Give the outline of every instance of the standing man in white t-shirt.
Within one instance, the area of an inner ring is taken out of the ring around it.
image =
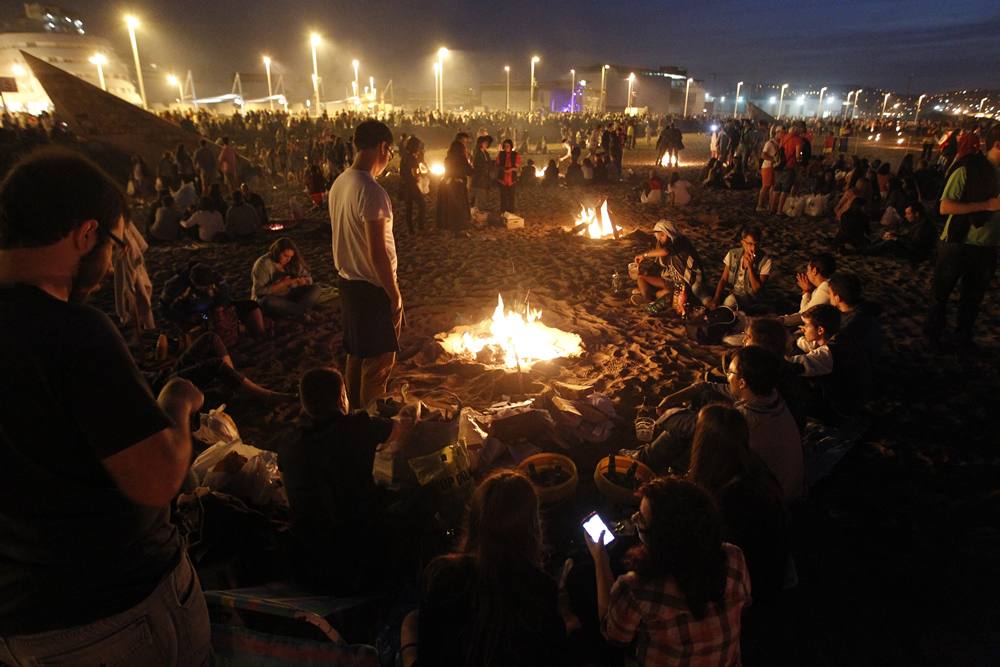
[[[392,133],[384,123],[372,120],[363,122],[355,129],[354,142],[357,152],[354,163],[335,180],[329,194],[333,258],[339,277],[345,349],[347,353],[346,376],[349,402],[352,409],[364,409],[383,394],[398,351],[398,338],[403,317],[403,303],[397,279],[397,260],[392,226],[393,215],[390,197],[375,179],[383,172],[393,157],[394,145]]]

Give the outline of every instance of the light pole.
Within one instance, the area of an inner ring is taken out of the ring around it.
[[[449,52],[447,48],[442,46],[438,49],[439,77],[440,110],[443,113],[445,105],[445,100],[443,78],[443,62]]]
[[[180,80],[173,74],[168,74],[166,78],[168,85],[177,87],[179,95],[179,103],[182,105],[184,101],[184,94],[182,84]]]
[[[575,110],[575,69],[571,69],[571,96],[570,113],[573,113]]]
[[[921,106],[922,100],[928,95],[924,94],[921,94],[918,99],[914,119],[914,123],[916,123],[918,118]]]
[[[359,97],[359,59],[353,59],[351,64],[352,64],[354,74],[354,78],[352,84],[352,90],[354,97]]]
[[[439,89],[440,75],[440,69],[441,71],[440,63],[435,61],[433,64],[434,78],[434,96],[435,94],[434,106],[435,110],[440,111],[439,101],[440,101]]]
[[[782,113],[783,101],[785,90],[789,87],[789,83],[784,83],[781,87],[778,110],[776,118],[780,120]]]
[[[734,105],[734,118],[738,117],[738,113],[739,97],[741,88],[744,82],[739,80],[737,87],[735,100]]]
[[[606,64],[602,66],[601,73],[600,107],[601,112],[606,112],[606,73],[610,66]]]
[[[312,58],[313,72],[312,77],[313,81],[315,104],[315,110],[317,118],[320,114],[320,101],[319,82],[317,52],[317,47],[321,41],[321,36],[317,33],[313,32],[310,36],[311,54]]]
[[[848,93],[845,104],[844,110],[842,114],[843,117],[846,117],[849,109],[851,108],[851,100],[854,94],[853,90]]]
[[[271,58],[266,55],[262,58],[265,69],[267,84],[269,103],[269,109],[273,112],[274,108],[274,104],[272,88],[271,73]]]
[[[103,91],[107,92],[107,88],[103,71],[103,66],[108,63],[106,56],[102,53],[96,53],[89,58],[89,62],[97,67],[99,83]]]
[[[688,106],[690,85],[693,80],[693,77],[688,77],[686,82],[684,106],[683,117],[686,118],[688,117]]]
[[[822,118],[823,99],[825,91],[828,89],[824,85],[821,89],[819,94],[817,111],[816,118]]]
[[[626,113],[632,106],[633,87],[636,76],[633,71],[628,77],[628,93],[627,98]]]
[[[133,53],[143,110],[148,108],[138,49],[135,33],[135,29],[139,26],[139,20],[135,17],[131,15],[125,15],[125,21],[129,32],[130,42]]]
[[[985,97],[981,99],[979,107],[979,113],[983,113],[984,105],[988,98],[986,97]]]
[[[884,118],[886,114],[887,103],[891,95],[892,94],[887,92],[886,94],[885,92],[881,116]]]
[[[855,91],[854,104],[851,117],[852,119],[856,118],[858,105],[860,94],[864,89],[858,89]]]
[[[506,77],[506,111],[509,112],[510,110],[510,66],[505,64],[504,69]]]
[[[579,83],[581,89],[581,111],[585,111],[585,103],[586,99],[584,90],[587,84],[587,80],[581,79]]]
[[[529,113],[533,113],[534,98],[536,85],[535,76],[535,65],[540,62],[540,57],[536,56],[531,57],[530,78],[529,105]]]

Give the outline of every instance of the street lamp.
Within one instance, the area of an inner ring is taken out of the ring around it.
[[[785,90],[789,87],[789,83],[784,83],[781,87],[779,102],[776,119],[780,119],[782,114],[783,101]]]
[[[921,94],[918,99],[914,119],[914,123],[916,123],[918,118],[921,106],[922,100],[928,95],[924,94]]]
[[[355,97],[359,97],[359,64],[360,64],[358,59],[353,59],[351,64],[352,64],[354,75],[354,79],[352,83],[353,89],[353,93]]]
[[[636,76],[634,72],[631,72],[628,77],[628,91],[627,100],[626,111],[632,107],[633,86]]]
[[[540,62],[540,57],[536,56],[531,57],[530,87],[529,102],[529,113],[533,112],[534,97],[536,84],[535,77],[535,65]]]
[[[262,58],[265,69],[267,84],[269,103],[270,112],[274,110],[274,104],[272,88],[271,73],[271,58],[266,55]]]
[[[741,88],[744,82],[743,81],[739,81],[737,86],[735,102],[734,103],[734,119],[738,114],[739,97]]]
[[[311,54],[312,58],[313,72],[312,76],[315,102],[315,111],[317,118],[320,114],[320,97],[317,52],[317,46],[322,42],[319,33],[313,32],[310,36]]]
[[[166,78],[168,85],[177,87],[179,95],[179,103],[183,105],[184,98],[184,94],[182,84],[180,80],[173,74],[168,74]]]
[[[439,77],[440,111],[444,112],[445,101],[443,79],[443,62],[450,52],[447,48],[442,46],[438,49]]]
[[[688,105],[690,85],[693,80],[693,77],[688,77],[686,83],[684,108],[683,117],[687,119],[688,113]]]
[[[824,86],[821,89],[819,94],[817,112],[816,117],[821,119],[822,115],[823,101],[824,94],[828,87]]]
[[[887,92],[884,96],[884,100],[881,115],[883,118],[886,114],[887,103],[891,95],[891,93]]]
[[[135,34],[135,30],[139,25],[139,20],[134,16],[130,15],[126,15],[124,19],[129,32],[131,47],[132,48],[142,104],[143,109],[148,108],[138,49]]]
[[[854,94],[853,90],[848,93],[846,100],[844,104],[845,104],[843,115],[846,117],[848,109],[852,108],[851,107],[851,100]]]
[[[434,62],[433,65],[435,88],[434,87],[435,100],[434,105],[436,110],[440,111],[439,100],[440,102],[439,89],[439,85],[441,70],[441,62]]]
[[[979,107],[979,113],[983,113],[984,105],[988,98],[986,97],[985,97],[981,99]]]
[[[856,118],[858,105],[860,94],[864,89],[858,89],[855,91],[854,104],[852,114],[852,119]]]
[[[95,65],[97,69],[99,82],[103,91],[107,92],[107,88],[103,71],[103,66],[108,63],[106,56],[102,53],[96,53],[89,58],[89,62]]]
[[[509,112],[510,110],[510,66],[505,64],[504,69],[506,77],[506,111]]]
[[[601,68],[601,79],[600,102],[600,109],[602,112],[606,111],[606,73],[610,66],[606,64]]]
[[[570,113],[574,113],[575,109],[575,69],[571,69],[571,96]]]

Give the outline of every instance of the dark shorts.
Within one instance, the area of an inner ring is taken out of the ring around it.
[[[796,177],[795,169],[790,167],[783,168],[785,169],[775,171],[775,179],[774,190],[780,193],[790,193],[795,183]]]
[[[338,285],[342,302],[343,338],[344,349],[348,354],[368,358],[399,351],[398,343],[388,296],[383,288],[363,280],[353,281],[339,278]]]

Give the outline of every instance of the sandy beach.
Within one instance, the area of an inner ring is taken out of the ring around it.
[[[977,357],[933,356],[919,335],[928,300],[932,265],[913,266],[900,260],[839,255],[839,265],[862,276],[866,298],[881,304],[887,345],[878,374],[878,398],[871,407],[871,425],[860,443],[797,511],[796,524],[803,527],[796,549],[800,579],[799,602],[810,614],[793,620],[803,658],[821,656],[831,666],[857,656],[859,646],[876,646],[870,664],[912,664],[918,656],[932,664],[977,664],[985,645],[997,646],[996,625],[976,600],[995,600],[997,582],[969,574],[993,569],[1000,551],[1000,509],[994,488],[1000,464],[992,418],[1000,409],[999,308],[995,290],[987,296],[977,327],[983,352]],[[636,446],[631,424],[636,407],[682,387],[717,365],[722,348],[690,343],[677,319],[655,318],[611,293],[611,272],[626,273],[628,263],[649,245],[631,230],[649,230],[660,217],[673,220],[698,246],[711,286],[719,279],[722,258],[742,225],[753,223],[765,229],[765,249],[776,259],[767,301],[779,312],[788,312],[797,301],[795,275],[835,232],[834,222],[804,217],[792,220],[753,213],[756,190],[735,192],[695,189],[693,205],[681,208],[640,205],[632,182],[599,189],[518,188],[518,206],[527,226],[521,230],[488,227],[459,238],[432,228],[410,235],[397,207],[395,230],[407,323],[391,387],[407,383],[416,396],[441,387],[459,394],[467,406],[483,407],[519,391],[536,392],[553,380],[590,385],[612,398],[622,422],[603,448]],[[155,290],[184,262],[207,262],[225,274],[239,297],[248,297],[251,265],[277,235],[288,233],[299,244],[317,281],[324,286],[321,323],[307,327],[279,321],[273,338],[259,343],[245,338],[232,352],[237,366],[258,384],[292,392],[300,375],[310,367],[330,364],[343,368],[340,319],[327,216],[321,211],[299,227],[248,243],[219,245],[192,243],[151,247],[146,257]],[[450,358],[434,343],[435,334],[489,317],[500,293],[511,304],[528,297],[545,324],[580,334],[586,351],[579,357],[538,364],[518,383],[516,373]],[[246,441],[267,448],[277,448],[292,426],[298,406],[266,407],[239,400],[229,408]],[[597,203],[607,196],[612,219],[632,238],[593,240],[567,234],[582,201]],[[687,135],[681,175],[695,184],[707,154],[707,137]],[[641,141],[639,149],[626,152],[626,166],[644,174],[654,155]],[[280,218],[288,192],[272,190],[272,215]],[[897,164],[903,152],[888,149],[883,157]],[[385,185],[395,200],[395,178],[389,175]],[[984,645],[967,644],[969,635],[983,636]],[[924,622],[936,627],[934,634],[922,632]],[[532,155],[540,168],[549,159]],[[876,590],[877,604],[864,604]],[[433,192],[428,217],[433,220]]]

